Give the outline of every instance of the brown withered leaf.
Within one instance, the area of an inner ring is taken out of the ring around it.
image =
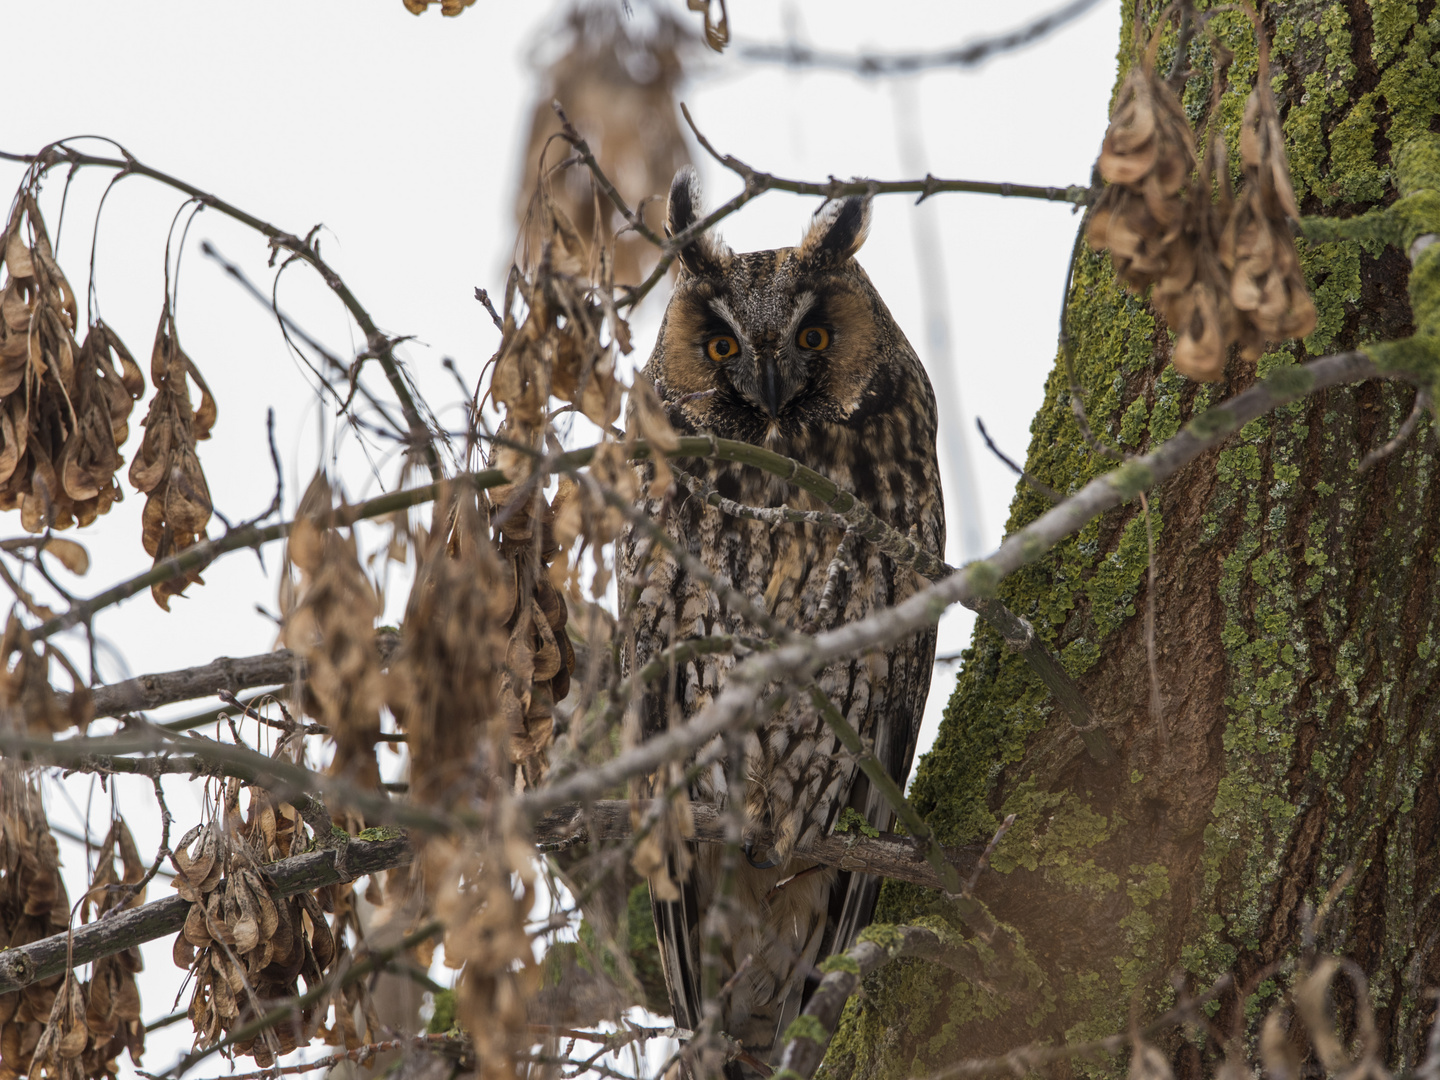
[[[691,11],[703,12],[704,24],[704,36],[707,45],[716,52],[721,52],[729,41],[728,15],[725,0],[687,0],[687,8]],[[718,20],[712,17],[711,7],[718,2],[720,13]]]
[[[438,4],[442,15],[449,17],[457,16],[466,8],[474,4],[475,0],[402,0],[405,8],[413,14],[418,15],[423,14],[431,4]]]
[[[629,414],[627,420],[627,450],[636,437],[644,439],[652,448],[650,459],[653,472],[648,494],[650,498],[660,498],[670,487],[674,479],[666,455],[680,448],[679,437],[671,424],[663,404],[649,379],[642,374],[636,374],[631,388]]]
[[[381,732],[380,713],[386,691],[373,629],[382,612],[379,596],[360,563],[353,534],[347,537],[331,526],[334,494],[326,477],[317,473],[300,502],[296,524],[287,545],[287,559],[301,574],[297,585],[287,571],[281,582],[282,643],[308,662],[304,687],[306,708],[328,731],[337,748],[329,770],[367,789],[379,789],[380,777],[374,749]]]
[[[215,401],[196,367],[179,345],[168,296],[158,324],[151,360],[151,374],[156,390],[143,424],[146,433],[128,475],[133,486],[148,496],[142,517],[142,544],[157,563],[203,540],[212,509],[210,493],[196,450],[197,441],[208,438],[218,415]],[[196,568],[186,574],[152,586],[152,597],[166,611],[171,597],[182,594],[190,583],[204,584]],[[192,410],[189,380],[194,379],[201,396],[199,406]]]

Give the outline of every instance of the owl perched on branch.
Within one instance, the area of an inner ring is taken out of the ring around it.
[[[798,247],[738,254],[707,234],[678,253],[682,270],[646,371],[677,430],[743,440],[797,459],[851,491],[882,519],[936,552],[944,551],[945,527],[936,453],[937,405],[923,366],[854,256],[864,241],[871,213],[868,199],[853,198],[823,206]],[[802,684],[766,711],[758,726],[711,750],[688,782],[690,798],[743,808],[743,858],[715,846],[676,852],[651,880],[653,913],[676,1025],[697,1029],[706,1017],[760,1061],[779,1055],[780,1037],[803,1005],[815,963],[849,946],[871,917],[880,881],[792,858],[797,847],[859,817],[885,831],[894,815],[831,732]],[[626,658],[633,671],[676,642],[716,634],[766,638],[718,583],[726,582],[774,625],[806,634],[860,619],[909,597],[922,582],[858,538],[823,523],[773,524],[726,514],[678,485],[644,503],[645,513],[710,573],[709,583],[637,528],[623,539],[621,596],[636,595]],[[910,768],[932,671],[935,635],[929,630],[893,647],[829,665],[815,679],[902,788]],[[736,657],[721,652],[680,664],[642,701],[639,722],[644,738],[697,714],[721,689]],[[675,463],[744,506],[822,509],[809,495],[754,467],[711,460]],[[703,216],[695,173],[688,167],[676,175],[669,194],[668,229],[675,236]],[[657,796],[680,773],[655,778]]]

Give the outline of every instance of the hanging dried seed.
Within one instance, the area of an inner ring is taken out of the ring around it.
[[[1281,128],[1273,97],[1264,73],[1268,71],[1268,43],[1263,43],[1263,30],[1256,29],[1262,36],[1260,76],[1247,101],[1240,136],[1240,150],[1245,187],[1227,222],[1220,240],[1220,257],[1231,274],[1230,299],[1255,330],[1242,344],[1242,355],[1254,361],[1266,342],[1307,336],[1316,326],[1317,314],[1301,270],[1292,235],[1292,225],[1300,218],[1289,176]]]
[[[146,552],[158,562],[201,541],[213,509],[208,486],[196,452],[197,441],[208,438],[217,416],[216,404],[197,368],[179,346],[173,315],[168,300],[161,315],[152,352],[151,373],[156,392],[144,421],[145,435],[129,473],[131,484],[148,496],[142,517],[142,541]],[[197,569],[152,586],[152,597],[166,611],[171,596],[180,595],[190,583],[204,584]],[[193,378],[201,394],[200,405],[192,411],[188,382]]]
[[[367,789],[378,789],[380,780],[374,749],[380,734],[380,710],[384,703],[384,682],[374,628],[382,612],[379,597],[359,561],[355,541],[330,526],[334,495],[324,474],[317,474],[301,500],[296,523],[287,546],[287,559],[301,572],[296,586],[287,572],[282,581],[281,611],[284,618],[281,641],[307,662],[306,707],[327,729],[337,748],[330,770]]]
[[[1167,272],[1176,259],[1185,257],[1183,227],[1187,207],[1182,195],[1196,166],[1193,133],[1174,91],[1154,72],[1154,60],[1160,37],[1158,26],[1144,55],[1135,60],[1121,88],[1099,157],[1099,171],[1108,184],[1092,210],[1086,236],[1094,249],[1110,249],[1117,273],[1132,291],[1142,292]]]
[[[27,192],[17,201],[3,237],[5,282],[0,291],[0,509],[20,508],[23,526],[32,531],[89,523],[122,497],[114,476],[122,463],[118,450],[128,433],[128,416],[144,386],[139,370],[114,332],[99,322],[88,330],[84,345],[76,345],[77,310],[74,294],[54,258],[34,196]]]

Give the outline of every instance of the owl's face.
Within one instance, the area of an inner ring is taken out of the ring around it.
[[[831,204],[815,219],[799,246],[737,255],[707,235],[680,252],[682,269],[649,370],[666,401],[694,428],[762,444],[851,418],[874,388],[880,357],[900,336],[873,286],[853,258],[864,239],[869,220],[869,200],[854,198]],[[682,170],[671,187],[668,224],[672,236],[702,217],[693,170]]]

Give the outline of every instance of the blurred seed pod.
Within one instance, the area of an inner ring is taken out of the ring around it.
[[[146,430],[139,450],[129,470],[129,479],[135,488],[148,496],[142,517],[142,542],[145,550],[157,562],[201,542],[213,508],[208,487],[196,450],[197,441],[209,438],[217,416],[216,403],[195,365],[179,346],[173,313],[167,296],[152,351],[151,374],[156,392],[142,425]],[[151,587],[152,597],[167,612],[170,596],[181,595],[190,583],[204,584],[197,569]],[[198,407],[192,410],[188,381],[193,378],[202,396]]]
[[[1282,130],[1268,80],[1268,42],[1259,24],[1256,32],[1261,35],[1260,68],[1262,75],[1248,98],[1240,132],[1240,148],[1244,188],[1227,221],[1219,245],[1220,256],[1231,276],[1230,299],[1245,316],[1254,330],[1242,344],[1242,355],[1256,360],[1266,342],[1305,337],[1315,329],[1317,313],[1306,284],[1293,239],[1292,227],[1300,217],[1288,171]]]
[[[286,550],[286,561],[300,572],[298,585],[288,571],[282,578],[280,605],[283,620],[280,641],[308,663],[304,682],[306,709],[327,728],[336,748],[330,771],[368,790],[378,790],[380,781],[374,746],[380,735],[380,711],[384,701],[384,680],[374,627],[382,611],[380,599],[358,559],[355,539],[331,527],[334,494],[326,477],[318,472],[302,497]]]
[[[25,774],[14,762],[0,762],[0,949],[19,947],[65,931],[69,923],[70,903],[60,874],[58,848],[48,825],[40,793],[38,776]],[[29,1072],[32,1058],[51,1016],[64,975],[39,980],[18,991],[0,995],[0,1079],[13,1080]]]
[[[423,14],[431,4],[439,4],[442,15],[451,17],[458,16],[464,9],[473,5],[476,0],[402,0],[406,9],[416,15]]]
[[[1098,170],[1108,183],[1092,210],[1086,236],[1094,249],[1109,248],[1117,272],[1133,292],[1142,292],[1169,269],[1181,239],[1186,207],[1182,195],[1196,166],[1193,131],[1174,92],[1154,71],[1154,59],[1161,35],[1158,26],[1143,56],[1135,59],[1120,90],[1100,154]]]
[[[116,334],[101,322],[89,328],[83,346],[74,341],[78,313],[74,293],[54,258],[43,221],[33,195],[27,192],[17,201],[0,244],[6,276],[0,295],[0,509],[20,508],[22,525],[30,531],[89,524],[123,496],[114,476],[123,462],[118,451],[128,435],[128,416],[145,385],[139,369]]]
[[[85,727],[93,716],[93,700],[85,680],[62,652],[46,640],[37,652],[28,630],[12,609],[8,617],[4,634],[0,638],[0,728],[25,729],[34,734],[49,734],[62,732],[74,726]],[[74,689],[63,709],[50,681],[50,661],[53,657],[69,674]]]
[[[683,55],[696,39],[692,29],[657,4],[638,4],[628,14],[618,2],[574,2],[562,17],[560,28],[537,47],[532,62],[544,69],[534,107],[516,209],[525,248],[535,253],[551,228],[533,197],[550,179],[540,173],[566,159],[565,144],[546,146],[562,129],[551,103],[558,101],[590,147],[603,171],[632,209],[641,205],[644,222],[658,233],[664,229],[664,195],[677,169],[691,161],[679,125],[675,91],[683,73]],[[634,232],[615,237],[626,224],[603,194],[598,197],[584,166],[572,166],[554,178],[553,200],[581,237],[595,238],[614,251],[615,280],[623,284],[638,284],[658,260],[659,250]]]
[[[1282,131],[1267,79],[1269,43],[1257,14],[1247,4],[1259,41],[1260,75],[1247,103],[1240,134],[1244,187],[1238,199],[1232,194],[1224,142],[1218,132],[1211,136],[1204,160],[1196,170],[1191,129],[1173,92],[1154,72],[1154,55],[1161,33],[1158,25],[1143,60],[1136,60],[1122,88],[1098,164],[1108,182],[1092,212],[1087,234],[1093,248],[1109,248],[1117,274],[1134,293],[1156,286],[1150,300],[1176,335],[1171,362],[1184,376],[1201,381],[1220,380],[1232,344],[1252,364],[1268,342],[1306,336],[1314,329],[1316,314],[1302,274],[1290,229],[1299,215],[1288,175]],[[1209,113],[1216,118],[1233,55],[1217,41],[1212,43],[1215,71]]]
[[[509,635],[504,624],[517,603],[513,573],[496,552],[473,491],[461,489],[437,506],[437,522],[449,522],[449,530],[431,536],[420,560],[405,615],[399,652],[392,666],[391,707],[406,734],[411,751],[411,797],[448,807],[458,798],[483,790],[492,777],[506,790],[510,784],[500,756],[503,733],[498,704],[501,673]]]

